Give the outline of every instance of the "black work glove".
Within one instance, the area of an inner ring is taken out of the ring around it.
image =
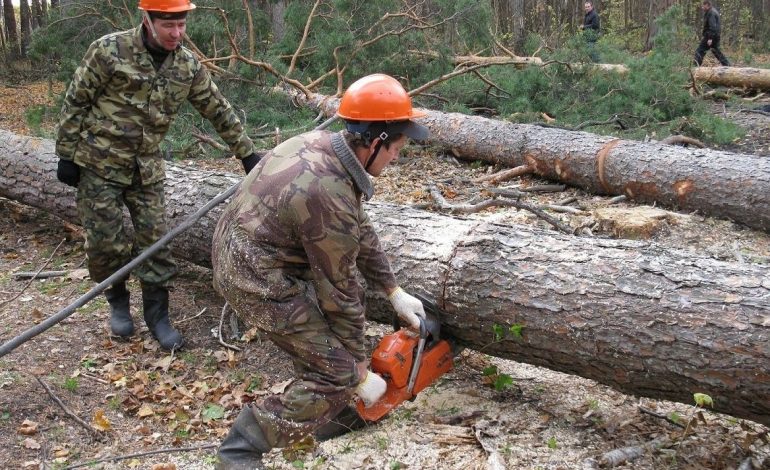
[[[256,153],[253,153],[247,157],[243,158],[241,161],[246,174],[249,174],[252,169],[256,166],[261,159],[260,155]]]
[[[66,184],[73,187],[77,187],[80,179],[80,171],[79,166],[70,160],[59,159],[57,173],[57,179]]]

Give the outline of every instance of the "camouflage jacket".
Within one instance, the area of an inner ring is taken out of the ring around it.
[[[165,178],[164,162],[160,155],[159,146],[184,101],[188,100],[200,114],[209,120],[222,138],[239,158],[248,157],[254,150],[253,145],[232,107],[213,82],[208,72],[188,49],[180,47],[170,53],[158,71],[153,67],[152,58],[142,40],[142,27],[107,35],[92,43],[70,84],[64,100],[57,133],[56,152],[61,159],[70,160],[97,173],[102,178],[129,185],[138,167],[143,184],[152,184]]]
[[[356,266],[366,280],[369,288],[388,293],[398,285],[373,227],[363,208],[362,197],[371,198],[373,188],[367,174],[341,135],[323,131],[314,131],[289,139],[268,153],[244,180],[238,192],[225,209],[215,232],[213,243],[214,284],[219,292],[232,291],[232,284],[237,284],[238,290],[275,301],[287,301],[298,293],[291,278],[303,279],[312,282],[319,307],[324,312],[334,333],[358,360],[365,360],[363,337],[364,317],[364,292],[356,276]],[[256,312],[256,315],[269,315],[269,312]],[[265,324],[256,318],[257,325]]]

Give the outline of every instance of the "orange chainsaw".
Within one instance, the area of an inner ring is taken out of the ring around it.
[[[439,309],[434,301],[418,294],[417,296],[424,306],[426,318],[421,320],[419,335],[405,328],[400,328],[398,318],[394,316],[394,333],[384,336],[372,354],[371,369],[386,381],[387,388],[385,393],[377,402],[366,408],[362,400],[358,400],[356,407],[361,418],[370,422],[379,420],[404,401],[411,400],[421,391],[433,383],[441,376],[453,368],[454,351],[451,343],[440,337]]]

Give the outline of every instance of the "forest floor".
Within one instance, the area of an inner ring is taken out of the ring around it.
[[[143,325],[128,343],[108,337],[108,306],[101,296],[59,324],[0,360],[0,468],[74,468],[89,461],[138,455],[91,465],[87,468],[118,469],[212,469],[214,450],[244,402],[282,388],[291,377],[289,358],[268,341],[227,339],[244,350],[234,353],[221,345],[215,334],[221,326],[222,299],[211,288],[211,271],[183,262],[171,296],[172,318],[187,340],[186,348],[171,355],[160,351]],[[586,379],[466,350],[458,359],[455,370],[381,422],[324,443],[271,452],[266,460],[270,469],[421,469],[556,469],[597,468],[611,450],[647,445],[637,458],[616,468],[655,469],[770,469],[770,440],[767,427],[683,404],[630,396]],[[0,198],[0,337],[4,342],[70,304],[93,286],[85,271],[81,229],[50,214]],[[483,188],[467,182],[501,168],[458,161],[453,157],[413,147],[376,182],[376,200],[430,206],[431,200],[425,184],[436,183],[451,204],[484,196]],[[654,242],[723,259],[770,264],[770,236],[726,221],[694,214],[666,212],[670,215],[653,235]],[[25,112],[47,100],[47,84],[11,89],[0,87],[1,127],[27,134]],[[748,135],[725,149],[770,157],[770,117],[716,106],[715,112],[723,112],[748,128]],[[584,215],[552,214],[573,227],[585,225],[599,208],[610,206],[610,200],[569,187],[557,193],[533,193],[529,202],[544,204],[575,198],[571,205],[584,210]],[[548,227],[545,222],[526,212],[495,210],[469,217],[494,216],[499,221]],[[513,379],[511,385],[499,391],[492,387],[483,371],[493,365]],[[66,270],[65,276],[32,280],[15,278],[14,274],[41,270]],[[207,169],[241,171],[236,161],[200,160],[194,164]],[[548,183],[527,176],[502,184],[526,187]],[[387,328],[372,323],[366,333],[371,347]],[[146,455],[151,451],[204,446],[210,448]],[[593,236],[613,236],[613,230],[596,224]],[[140,298],[132,296],[132,310],[139,312]],[[611,207],[638,208],[636,204],[622,202]],[[138,294],[138,282],[130,281],[131,291]]]

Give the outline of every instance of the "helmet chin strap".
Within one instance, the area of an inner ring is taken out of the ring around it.
[[[154,40],[157,42],[158,40],[158,36],[151,18],[150,18],[149,14],[146,10],[142,10],[142,15],[148,25],[150,31]]]
[[[365,167],[363,168],[367,171],[368,171],[370,167],[374,162],[383,144],[383,140],[382,139],[377,142],[374,151],[367,161]]]

